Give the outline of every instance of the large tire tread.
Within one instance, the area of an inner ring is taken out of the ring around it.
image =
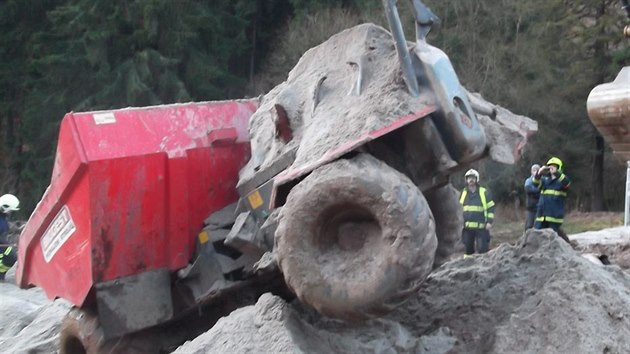
[[[434,220],[425,198],[409,178],[368,154],[360,154],[351,159],[342,159],[318,168],[292,189],[281,212],[275,239],[275,247],[278,264],[288,285],[301,301],[313,307],[324,315],[349,320],[358,320],[382,315],[390,311],[415,292],[432,269],[437,245]]]
[[[446,262],[457,249],[457,245],[460,241],[463,227],[463,211],[459,201],[460,192],[450,184],[448,184],[425,194],[427,200],[434,216],[436,224],[436,232],[438,240],[438,245],[434,265],[434,269]]]

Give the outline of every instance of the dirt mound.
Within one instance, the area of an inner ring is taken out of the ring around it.
[[[470,259],[459,259],[446,263],[431,274],[417,295],[385,317],[354,324],[325,318],[296,301],[290,303],[270,294],[263,295],[254,306],[244,307],[221,319],[212,329],[177,349],[175,353],[241,352],[384,353],[431,353],[590,352],[623,353],[630,347],[630,276],[617,265],[606,266],[596,265],[583,257],[549,230],[531,230],[514,245],[502,245],[486,254]],[[14,353],[50,353],[55,351],[59,324],[70,306],[64,301],[48,301],[40,289],[21,290],[11,283],[0,284],[0,345],[3,351]],[[600,238],[609,239],[628,230],[614,229],[599,232]],[[585,235],[573,235],[572,239],[580,239]]]
[[[571,240],[578,242],[578,250],[584,253],[590,253],[596,256],[602,255],[606,255],[610,262],[626,270],[630,269],[630,227],[622,227],[624,226],[598,231],[593,231],[576,234],[570,236]]]
[[[629,307],[630,303],[630,277],[617,266],[598,266],[585,259],[549,230],[531,230],[513,246],[503,245],[484,256],[469,260],[460,260],[449,263],[430,276],[421,294],[403,311],[397,311],[403,323],[409,323],[413,332],[421,334],[439,327],[447,327],[458,341],[454,348],[458,352],[475,352],[496,353],[517,352],[592,352],[620,353],[630,346],[627,336],[630,331]]]
[[[42,290],[38,288],[34,288],[26,290],[19,289],[16,285],[9,283],[0,283],[0,353],[55,353],[58,345],[58,335],[61,321],[70,308],[70,304],[62,300],[52,301],[48,300]]]
[[[235,352],[388,352],[441,353],[449,352],[488,353],[527,352],[593,352],[622,353],[630,346],[630,277],[617,266],[598,266],[584,258],[549,230],[529,230],[515,246],[503,245],[485,255],[448,262],[430,275],[417,296],[384,318],[357,324],[349,324],[321,317],[298,303],[288,304],[281,299],[268,294],[261,297],[256,305],[243,308],[220,320],[214,328],[178,349],[176,353]]]
[[[209,331],[180,347],[173,353],[188,354],[196,354],[216,352],[245,353],[299,352],[314,353],[393,353],[401,352],[430,353],[445,352],[453,346],[457,339],[450,336],[447,329],[440,329],[419,339],[404,325],[394,320],[386,319],[371,320],[357,325],[350,325],[342,322],[321,317],[309,309],[305,308],[298,302],[289,304],[280,298],[266,293],[261,297],[256,305],[237,310],[227,317],[222,319]]]

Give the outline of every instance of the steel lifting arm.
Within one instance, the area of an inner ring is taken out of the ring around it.
[[[397,0],[383,0],[383,2],[390,29],[394,40],[405,82],[411,96],[415,97],[419,97],[419,87],[413,67],[410,53],[407,47],[407,44],[402,26],[396,5]]]
[[[415,71],[412,64],[411,55],[409,51],[397,8],[397,0],[383,0],[385,10],[389,25],[395,44],[403,72],[403,76],[409,92],[413,97],[418,97],[420,93]],[[410,0],[414,17],[416,33],[416,42],[421,41],[425,41],[426,37],[434,23],[439,23],[439,19],[421,0]]]
[[[425,5],[422,1],[418,0],[411,0],[416,29],[416,41],[425,40],[432,27],[433,23],[439,23],[440,19],[432,12],[430,8]]]

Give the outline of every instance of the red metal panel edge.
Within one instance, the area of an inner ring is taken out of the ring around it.
[[[367,133],[354,140],[352,140],[326,152],[320,159],[296,169],[289,169],[284,171],[274,178],[274,184],[270,200],[270,209],[277,207],[276,201],[277,195],[277,190],[283,185],[301,177],[308,173],[325,164],[333,161],[347,153],[354,150],[368,142],[378,138],[427,116],[436,111],[437,107],[429,105],[418,111],[403,117],[386,126]]]
[[[79,141],[79,136],[73,113],[68,113],[64,118],[60,126],[59,143],[57,149],[59,158],[55,160],[55,164],[52,175],[52,179],[59,179],[58,187],[50,185],[29,219],[19,241],[18,254],[18,259],[29,259],[33,257],[26,257],[27,253],[32,253],[38,251],[39,240],[51,222],[64,205],[63,201],[70,191],[67,186],[77,181],[86,171],[86,155],[80,144],[62,145],[66,138],[70,143]],[[16,281],[20,287],[25,288],[32,286],[33,282],[28,282],[28,277],[30,262],[19,262],[16,271]],[[61,164],[67,164],[72,166],[70,174],[60,175]],[[63,161],[62,158],[66,158],[79,156],[78,160]],[[76,154],[64,153],[64,151],[69,151],[75,149]],[[68,133],[72,136],[64,136]]]

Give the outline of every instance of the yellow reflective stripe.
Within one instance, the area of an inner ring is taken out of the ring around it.
[[[480,199],[481,197],[482,206],[484,210],[484,216],[487,221],[488,218],[488,212],[487,214],[488,205],[485,194],[486,190],[484,187],[480,187]]]
[[[486,189],[483,187],[479,187],[479,192],[482,206],[466,205],[463,208],[464,211],[473,212],[484,212],[484,217],[487,221],[489,218],[494,218],[494,213],[488,213],[488,209],[496,205],[493,201],[488,202],[486,198]],[[465,188],[462,192],[460,199],[460,204],[464,204],[467,194],[467,189]]]
[[[562,181],[565,179],[565,175],[563,174],[561,174],[558,180],[561,182]]]
[[[548,221],[546,222],[563,223],[563,219],[561,218],[556,218],[548,216],[542,216],[536,218],[536,221],[543,222]]]
[[[10,246],[6,248],[6,250],[2,253],[0,253],[0,273],[6,273],[10,268],[2,263],[4,256],[8,256],[14,247]]]
[[[551,190],[545,190],[540,194],[547,195],[562,196],[566,197],[567,195],[567,193],[563,191]]]
[[[485,228],[486,223],[481,223],[469,221],[466,221],[464,225],[467,228],[477,228],[481,229]]]

